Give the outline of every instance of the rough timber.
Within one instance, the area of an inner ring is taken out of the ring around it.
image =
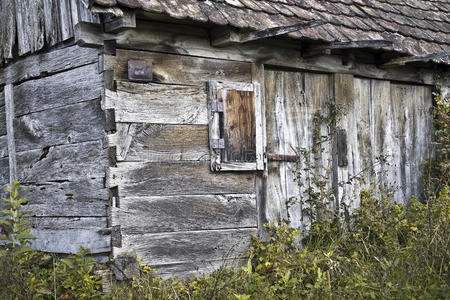
[[[241,260],[253,233],[264,237],[263,224],[268,221],[290,220],[294,227],[308,226],[300,204],[287,205],[286,201],[302,195],[292,172],[297,148],[312,146],[313,114],[331,100],[346,107],[336,144],[327,144],[320,161],[330,172],[328,187],[334,187],[338,201],[357,207],[359,191],[370,182],[377,181],[394,189],[396,201],[407,201],[412,195],[421,196],[420,161],[433,155],[431,118],[432,94],[435,85],[449,86],[450,8],[447,1],[365,0],[296,1],[254,0],[119,0],[55,0],[35,1],[3,0],[0,4],[0,168],[0,184],[5,187],[14,177],[22,181],[32,212],[33,233],[38,237],[33,246],[40,250],[61,253],[73,253],[81,246],[88,247],[101,260],[133,252],[166,275],[209,271]],[[153,81],[147,84],[129,82],[127,72],[129,59],[140,59],[152,64]],[[379,154],[388,155],[389,164],[377,164],[374,170],[364,175],[365,184],[343,185],[374,163]],[[213,85],[235,87],[226,93],[209,89]],[[212,111],[210,102],[222,102],[225,111]],[[226,149],[215,148],[223,134]],[[266,152],[282,159],[264,161]],[[212,164],[223,168],[212,173]],[[260,98],[253,103],[252,93]]]

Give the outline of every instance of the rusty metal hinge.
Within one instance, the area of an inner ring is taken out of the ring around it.
[[[216,101],[212,101],[214,102],[211,102],[211,112],[222,112],[224,111],[224,107],[223,102]]]
[[[294,162],[298,161],[299,157],[296,155],[274,154],[276,153],[266,153],[266,157],[268,161],[277,161],[290,162]]]
[[[224,149],[225,147],[224,139],[212,139],[211,142],[211,148],[214,149]]]
[[[128,60],[128,78],[130,81],[137,82],[147,83],[152,81],[152,63],[144,60],[136,60],[130,59],[132,60]]]

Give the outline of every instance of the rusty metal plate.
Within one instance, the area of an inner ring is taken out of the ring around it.
[[[289,155],[270,153],[266,153],[266,158],[270,161],[274,161],[291,162],[295,162],[299,160],[299,157],[296,155]]]
[[[128,60],[128,80],[135,82],[151,82],[152,80],[152,63],[144,60]]]

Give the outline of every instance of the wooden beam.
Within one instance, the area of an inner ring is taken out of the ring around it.
[[[122,17],[112,17],[106,16],[106,19],[104,25],[104,31],[108,33],[115,33],[123,31],[128,29],[135,28],[136,28],[136,16],[134,11],[129,10],[125,10],[124,9]]]
[[[15,181],[17,176],[16,161],[16,155],[14,135],[13,125],[14,115],[14,105],[13,88],[13,84],[7,84],[4,88],[5,103],[6,121],[7,137],[8,145],[9,167],[9,173],[10,185]]]
[[[431,60],[450,56],[450,51],[440,51],[442,52],[437,52],[429,54],[420,55],[404,57],[397,58],[393,59],[382,65],[384,68],[384,66],[388,66],[405,65],[406,63],[415,62],[426,62]]]
[[[394,42],[387,40],[360,40],[362,41],[339,42],[335,42],[324,44],[315,45],[309,46],[303,54],[302,57],[310,57],[318,55],[326,54],[330,54],[331,50],[352,49],[371,48],[392,47]]]
[[[255,31],[244,33],[239,32],[231,29],[221,30],[217,30],[212,32],[212,36],[211,45],[217,47],[222,47],[238,43],[244,43],[257,40],[278,36],[292,32],[307,28],[318,26],[325,23],[322,21],[309,21],[307,22],[303,22],[288,26],[284,26],[276,27]]]

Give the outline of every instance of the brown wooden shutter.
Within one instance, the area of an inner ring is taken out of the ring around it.
[[[208,84],[208,106],[209,128],[209,135],[211,159],[211,169],[214,171],[239,171],[262,170],[264,165],[263,160],[262,120],[260,86],[256,83],[238,83],[232,82],[210,81]]]

